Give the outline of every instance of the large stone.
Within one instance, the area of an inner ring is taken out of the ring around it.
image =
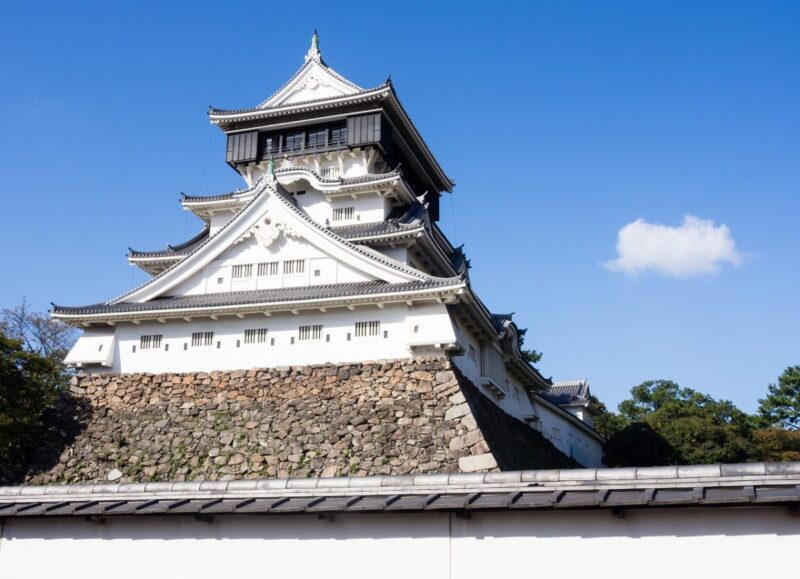
[[[458,372],[446,357],[372,363],[201,373],[149,375],[145,374],[76,377],[71,384],[71,396],[88,408],[82,429],[67,447],[56,449],[57,464],[47,463],[27,481],[40,484],[112,481],[143,482],[155,480],[212,480],[283,476],[308,477],[379,474],[398,475],[420,472],[449,472],[570,466],[570,461],[527,425],[507,415]]]
[[[486,453],[484,454],[461,457],[458,462],[460,470],[467,473],[474,472],[485,472],[493,470],[497,468],[497,463],[494,457],[491,453]]]

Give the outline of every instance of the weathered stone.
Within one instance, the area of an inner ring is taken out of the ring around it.
[[[455,369],[446,357],[373,363],[162,375],[135,374],[76,377],[71,383],[71,394],[90,408],[82,431],[60,455],[57,464],[27,479],[33,483],[69,483],[94,481],[209,480],[284,476],[301,477],[383,474],[399,475],[417,472],[447,472],[506,469],[555,468],[573,465],[537,432],[503,412]]]
[[[493,470],[497,468],[497,464],[494,457],[490,452],[485,454],[466,456],[459,459],[458,461],[459,469],[464,472],[476,472]]]
[[[463,403],[452,407],[446,412],[444,419],[447,420],[453,420],[461,417],[466,415],[470,413],[469,404]]]

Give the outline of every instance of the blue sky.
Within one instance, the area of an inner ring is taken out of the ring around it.
[[[544,352],[541,372],[557,379],[588,377],[596,394],[613,405],[645,378],[669,378],[751,409],[786,365],[800,364],[800,226],[800,5],[794,2],[634,2],[466,3],[462,2],[340,3],[6,3],[0,26],[0,135],[0,191],[3,201],[2,242],[4,269],[0,306],[12,306],[25,296],[37,308],[95,302],[114,297],[145,277],[125,261],[126,248],[149,249],[184,240],[199,230],[201,223],[178,207],[178,193],[213,194],[239,187],[243,181],[224,163],[224,138],[205,116],[208,105],[231,108],[254,105],[277,89],[300,65],[312,30],[319,28],[323,56],[332,67],[361,86],[375,86],[391,74],[399,95],[445,169],[458,182],[453,196],[444,198],[441,226],[455,243],[467,245],[475,288],[493,311],[514,311],[517,323],[529,328],[527,344]],[[678,229],[688,214],[705,221],[711,238],[688,246],[713,272],[700,273],[674,254],[674,243],[686,231]],[[642,266],[613,271],[601,264],[616,259],[619,229],[643,219],[622,250],[645,260]]]

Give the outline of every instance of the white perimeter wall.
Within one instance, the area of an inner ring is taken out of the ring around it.
[[[372,306],[359,307],[352,311],[343,308],[324,312],[276,313],[269,317],[260,314],[248,316],[242,319],[232,316],[217,319],[169,320],[163,324],[153,321],[137,325],[125,323],[107,331],[116,333],[114,364],[108,371],[129,373],[136,372],[152,373],[227,370],[334,363],[361,362],[369,360],[408,358],[413,355],[408,343],[450,343],[454,341],[454,333],[449,315],[444,304],[431,303],[408,306],[404,304],[387,305],[382,309]],[[358,321],[380,321],[379,336],[356,337],[354,329]],[[323,324],[321,340],[299,341],[299,326]],[[268,328],[267,343],[244,344],[245,329]],[[212,346],[191,347],[192,332],[214,332]],[[144,335],[162,335],[161,348],[141,350],[140,339]]]
[[[102,524],[76,519],[7,519],[0,533],[0,575],[3,579],[73,577],[84,579],[269,577],[384,578],[434,578],[451,579],[513,577],[603,578],[630,579],[797,577],[795,554],[800,547],[800,520],[779,507],[753,508],[686,509],[626,511],[624,518],[614,518],[608,511],[508,512],[477,514],[467,521],[448,514],[409,514],[337,515],[333,521],[318,520],[315,516],[216,516],[211,524],[184,517],[108,519]]]

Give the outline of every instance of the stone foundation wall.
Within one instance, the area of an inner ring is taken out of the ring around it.
[[[532,429],[501,411],[457,371],[447,358],[432,358],[348,365],[183,374],[94,375],[74,379],[71,392],[87,410],[80,434],[61,454],[56,465],[28,479],[32,484],[100,481],[207,480],[234,478],[307,477],[448,472],[571,466],[575,464]]]

